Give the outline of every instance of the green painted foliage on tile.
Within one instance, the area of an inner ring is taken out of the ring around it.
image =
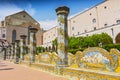
[[[64,50],[65,44],[63,43],[59,43],[58,46],[59,51],[60,50]]]
[[[60,20],[60,23],[64,24],[64,18],[61,16],[59,16],[58,19],[59,22]]]

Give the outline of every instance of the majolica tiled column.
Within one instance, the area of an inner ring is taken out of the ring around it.
[[[20,59],[23,60],[24,60],[24,56],[26,51],[25,49],[26,45],[26,37],[28,36],[24,35],[20,35],[21,40],[21,44],[20,53],[21,51],[20,55]]]
[[[36,48],[36,34],[38,30],[39,29],[34,28],[30,28],[30,51],[29,55],[30,59],[30,63],[34,62],[35,60]]]
[[[8,59],[8,48],[6,48],[6,59]]]
[[[58,28],[57,31],[58,35],[57,39],[58,37],[58,42],[57,51],[60,58],[60,61],[58,63],[59,66],[68,66],[68,53],[67,49],[68,45],[68,32],[67,19],[69,12],[69,8],[65,6],[61,7],[58,7],[56,10],[56,11],[58,18]]]
[[[6,60],[7,52],[6,48],[4,48],[4,51],[3,55],[4,53],[4,58],[2,59]]]
[[[8,59],[10,59],[11,55],[11,45],[9,45],[8,48]]]
[[[12,52],[13,54],[12,49],[12,44],[10,44],[10,61],[12,58]]]
[[[12,54],[11,59],[14,59],[15,51],[15,43],[12,43],[11,50],[11,56]]]
[[[14,57],[15,59],[15,63],[18,63],[19,61],[19,55],[18,57],[19,53],[19,44],[20,40],[15,40],[15,53]]]

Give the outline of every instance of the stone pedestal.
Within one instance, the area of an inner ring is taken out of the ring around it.
[[[19,44],[20,40],[15,40],[15,53],[14,57],[15,59],[15,63],[19,63]]]
[[[30,63],[31,63],[35,62],[35,58],[36,50],[36,34],[38,30],[39,29],[34,28],[30,28],[29,32],[30,30],[30,51],[29,55],[30,59]]]
[[[65,6],[61,6],[63,7],[58,7],[56,10],[56,11],[58,18],[58,24],[57,35],[58,33],[57,40],[58,40],[57,43],[57,52],[60,58],[61,59],[57,61],[56,69],[58,73],[58,74],[62,74],[61,69],[64,67],[68,67],[68,50],[67,52],[68,44],[68,32],[67,19],[69,12],[69,8]]]
[[[20,43],[21,43],[20,46],[21,44],[20,53],[21,51],[20,55],[20,59],[23,60],[24,60],[24,56],[26,52],[25,48],[26,46],[26,37],[28,36],[24,35],[21,35],[20,38],[21,38]]]

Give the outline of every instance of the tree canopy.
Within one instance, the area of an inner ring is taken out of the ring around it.
[[[84,36],[76,37],[69,37],[68,42],[68,51],[71,50],[82,50],[89,47],[95,47],[100,46],[100,47],[107,44],[111,44],[113,42],[111,37],[106,33],[102,33],[100,34],[93,34],[92,36],[88,36],[82,37]],[[55,39],[52,43],[53,46],[57,46],[57,39]]]

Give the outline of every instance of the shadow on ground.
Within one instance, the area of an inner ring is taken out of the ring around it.
[[[0,67],[6,67],[8,65],[0,65]]]
[[[15,68],[2,68],[4,69],[0,69],[0,71],[5,70],[11,70]]]

